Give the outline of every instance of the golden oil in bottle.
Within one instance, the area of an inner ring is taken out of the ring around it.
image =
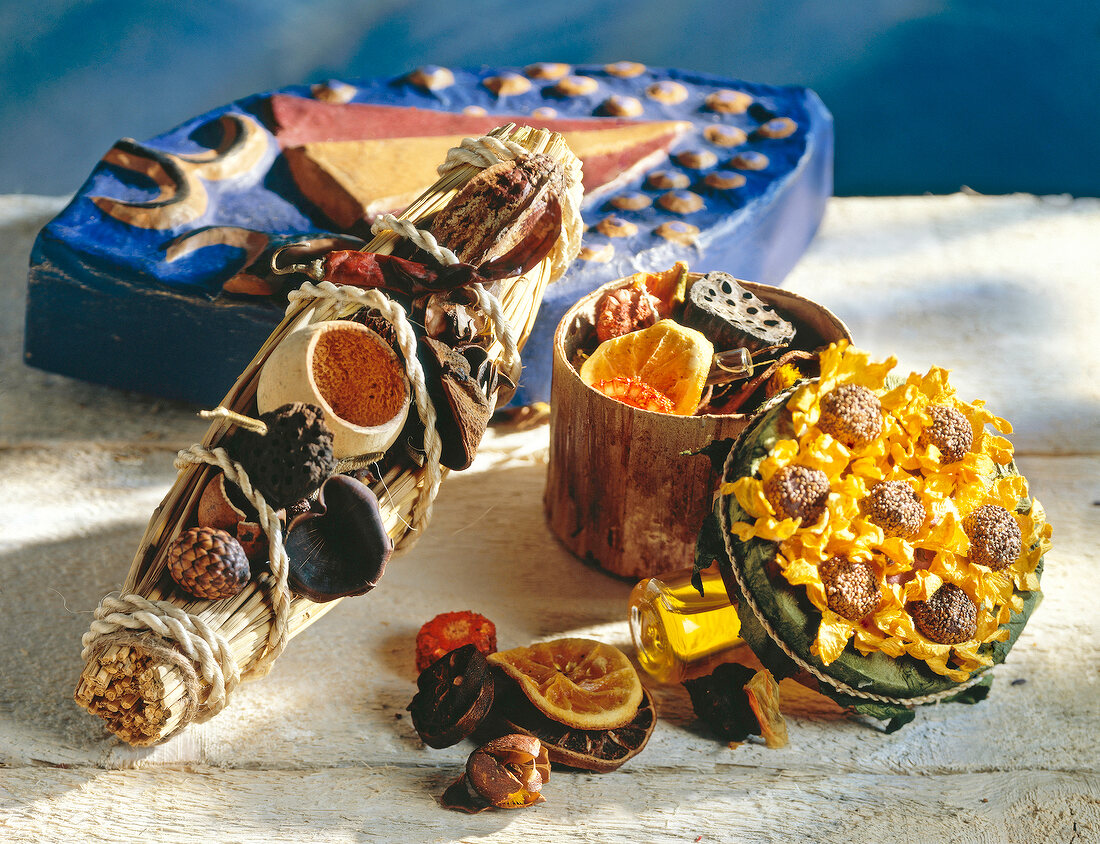
[[[691,568],[640,581],[630,596],[629,623],[638,661],[642,668],[656,680],[663,683],[678,682],[708,663],[720,661],[722,655],[740,643],[740,619],[730,601],[719,573],[713,568],[702,572],[703,596],[691,583]]]

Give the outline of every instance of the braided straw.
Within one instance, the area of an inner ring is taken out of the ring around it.
[[[966,681],[939,692],[908,698],[901,698],[869,692],[848,685],[826,673],[797,654],[784,640],[765,616],[748,588],[733,548],[729,508],[721,505],[720,515],[724,546],[741,597],[771,640],[800,668],[812,675],[820,682],[846,695],[877,702],[912,707],[923,704],[936,703],[955,695],[984,680],[984,672],[977,673]],[[765,413],[789,398],[789,393],[781,393],[761,407],[756,417],[758,422]],[[730,451],[723,468],[722,479],[728,478],[736,445]],[[740,434],[739,443],[756,425],[751,424]]]

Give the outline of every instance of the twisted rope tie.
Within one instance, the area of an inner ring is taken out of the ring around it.
[[[720,509],[723,539],[725,550],[742,598],[772,641],[800,668],[806,671],[824,684],[850,696],[868,700],[910,707],[927,703],[938,703],[948,696],[953,696],[984,680],[985,672],[978,673],[962,683],[939,692],[911,698],[900,698],[864,691],[844,683],[825,673],[793,651],[764,615],[747,586],[733,550],[729,508],[723,505]],[[781,398],[784,402],[788,397],[785,393],[780,395],[760,407],[756,419],[762,419],[766,412],[774,407]],[[734,449],[731,449],[722,473],[723,480],[729,471]],[[738,439],[745,437],[754,426],[750,424]]]
[[[430,519],[433,503],[442,479],[442,472],[439,462],[443,446],[436,429],[437,415],[428,391],[425,373],[417,357],[417,342],[415,333],[403,307],[379,291],[335,284],[326,281],[315,284],[308,281],[289,294],[290,304],[287,309],[289,314],[298,300],[307,299],[329,300],[341,306],[354,306],[374,309],[392,325],[405,362],[406,373],[412,386],[417,409],[425,428],[425,442],[427,483],[421,486],[413,513],[412,530],[399,540],[398,547],[415,541],[415,532],[424,529]]]

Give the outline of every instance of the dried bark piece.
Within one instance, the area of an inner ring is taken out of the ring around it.
[[[417,680],[418,691],[406,709],[411,713],[413,725],[421,739],[429,746],[437,749],[452,746],[472,734],[490,711],[495,697],[494,678],[485,657],[477,647],[471,643],[446,653],[421,672]]]
[[[521,247],[539,231],[543,217],[556,211],[560,223],[560,209],[556,198],[565,192],[564,174],[556,161],[549,156],[536,154],[494,164],[469,181],[447,206],[439,212],[432,224],[431,231],[438,241],[453,250],[463,262],[478,266],[502,257]]]
[[[469,467],[487,428],[491,413],[490,403],[477,380],[471,372],[469,362],[464,356],[444,343],[429,337],[421,339],[421,361],[425,368],[429,392],[435,407],[437,416],[436,427],[442,443],[441,464],[453,470],[461,470]]]
[[[366,485],[346,475],[334,475],[323,484],[313,508],[295,518],[288,527],[285,544],[289,562],[289,584],[294,592],[316,602],[325,602],[348,596],[364,594],[374,588],[383,574],[394,545],[385,528],[376,496]]]
[[[615,770],[642,751],[652,734],[656,721],[656,711],[651,694],[643,688],[643,699],[633,720],[623,727],[605,730],[588,730],[573,728],[547,717],[535,707],[514,682],[500,671],[494,674],[497,692],[492,717],[505,730],[536,736],[547,750],[550,761],[578,769],[602,773]]]

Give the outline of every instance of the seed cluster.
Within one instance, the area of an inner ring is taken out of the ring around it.
[[[311,404],[295,402],[280,407],[259,417],[269,430],[265,436],[242,428],[235,434],[230,447],[231,452],[245,468],[254,487],[260,490],[268,504],[276,510],[310,495],[335,469],[332,434],[326,423],[321,408]]]
[[[970,541],[969,562],[989,567],[995,572],[1014,564],[1021,553],[1021,533],[1017,522],[1008,511],[998,505],[988,504],[976,509],[963,519],[963,528]]]
[[[838,556],[834,556],[821,564],[819,570],[824,586],[829,609],[850,621],[859,621],[877,608],[881,598],[874,568],[869,563]]]
[[[824,511],[830,488],[828,476],[822,470],[789,464],[775,472],[764,484],[765,495],[780,518],[802,519],[801,524],[805,526],[815,523]]]
[[[918,630],[927,638],[937,643],[951,645],[964,643],[974,636],[977,626],[977,607],[968,595],[955,584],[945,583],[926,601],[916,601],[911,606],[911,614]]]
[[[818,425],[821,429],[850,448],[859,448],[867,445],[878,437],[882,430],[882,406],[877,396],[868,388],[855,384],[848,383],[837,386],[819,400],[821,412]]]
[[[971,424],[961,412],[950,406],[934,404],[929,406],[928,411],[933,420],[932,425],[922,432],[918,441],[921,446],[936,445],[945,463],[952,463],[962,459],[970,450],[973,444],[973,430]]]
[[[910,539],[916,536],[923,526],[926,516],[926,511],[920,498],[910,485],[903,481],[884,481],[875,485],[863,503],[865,511],[872,522],[882,528],[887,535]]]

